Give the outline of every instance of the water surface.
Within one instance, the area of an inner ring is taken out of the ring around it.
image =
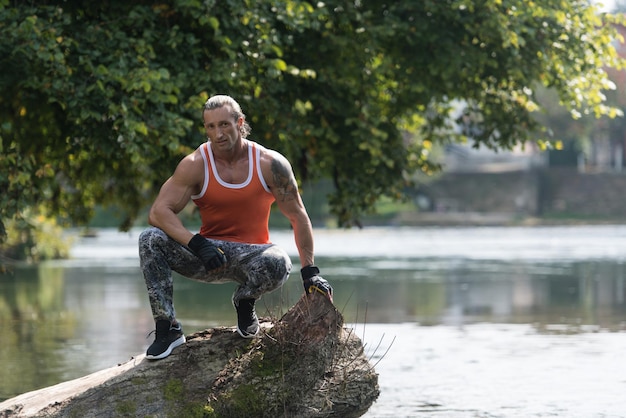
[[[380,377],[381,395],[366,417],[543,417],[626,417],[626,363],[622,360],[626,347],[626,226],[592,226],[584,227],[494,228],[375,228],[348,231],[316,230],[317,263],[335,288],[335,301],[346,321],[362,339]],[[0,400],[109,367],[144,351],[151,342],[146,336],[153,326],[144,285],[138,266],[137,243],[138,229],[129,233],[101,230],[96,238],[81,238],[74,247],[71,260],[49,262],[33,267],[22,266],[0,277],[0,324],[3,336],[0,352]],[[187,334],[210,326],[233,326],[236,316],[229,300],[235,285],[207,285],[176,277],[175,300],[178,315]],[[295,272],[284,287],[259,301],[259,314],[278,318],[302,293],[299,275]],[[288,250],[297,266],[297,254],[290,231],[273,231],[272,240]]]

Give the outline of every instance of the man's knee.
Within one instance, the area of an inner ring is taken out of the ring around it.
[[[152,246],[155,239],[158,240],[165,240],[169,237],[160,229],[155,227],[149,227],[140,233],[138,240],[140,247]]]
[[[275,287],[282,286],[287,279],[292,269],[292,263],[290,258],[286,251],[279,247],[273,246],[266,253],[266,260],[268,269],[275,282]]]
[[[265,254],[268,261],[268,265],[279,271],[282,273],[290,274],[289,273],[292,267],[292,263],[290,258],[287,252],[283,249],[277,246],[273,246],[268,249]]]
[[[140,260],[153,260],[163,256],[169,252],[168,247],[170,239],[165,232],[158,228],[154,227],[149,227],[149,228],[141,232],[138,239],[139,254]]]

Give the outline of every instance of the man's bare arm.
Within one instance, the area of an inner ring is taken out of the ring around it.
[[[161,229],[165,232],[172,238],[183,245],[187,245],[189,240],[195,235],[186,228],[178,217],[178,213],[185,208],[194,192],[197,188],[198,181],[203,182],[203,176],[202,165],[198,171],[198,163],[193,154],[184,158],[179,164],[174,173],[163,185],[157,197],[150,210],[148,220],[150,224]]]
[[[275,152],[269,152],[264,160],[264,176],[276,200],[278,206],[281,211],[289,220],[294,230],[294,235],[296,246],[298,250],[302,267],[314,264],[314,242],[311,222],[301,199],[291,165],[283,156]]]

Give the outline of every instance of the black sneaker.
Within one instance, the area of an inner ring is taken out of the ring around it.
[[[151,332],[155,332],[156,335],[155,340],[147,350],[146,355],[146,359],[153,360],[162,359],[171,354],[172,350],[186,342],[181,325],[177,323],[176,328],[172,326],[169,320],[158,320],[156,323],[156,330]]]
[[[244,299],[233,303],[236,309],[238,318],[237,327],[237,331],[243,338],[252,338],[258,334],[259,330],[259,324],[257,316],[255,312],[255,299]]]

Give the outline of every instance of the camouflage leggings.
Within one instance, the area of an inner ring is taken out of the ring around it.
[[[291,260],[285,251],[273,244],[248,244],[216,240],[210,240],[225,252],[228,261],[226,265],[218,269],[207,272],[199,258],[186,247],[172,239],[160,229],[151,227],[141,233],[139,237],[139,248],[140,264],[148,291],[149,300],[155,321],[161,319],[175,320],[175,312],[173,300],[173,271],[194,280],[209,283],[237,282],[239,285],[232,296],[234,302],[244,299],[258,299],[261,295],[279,288],[287,279],[292,267]]]

